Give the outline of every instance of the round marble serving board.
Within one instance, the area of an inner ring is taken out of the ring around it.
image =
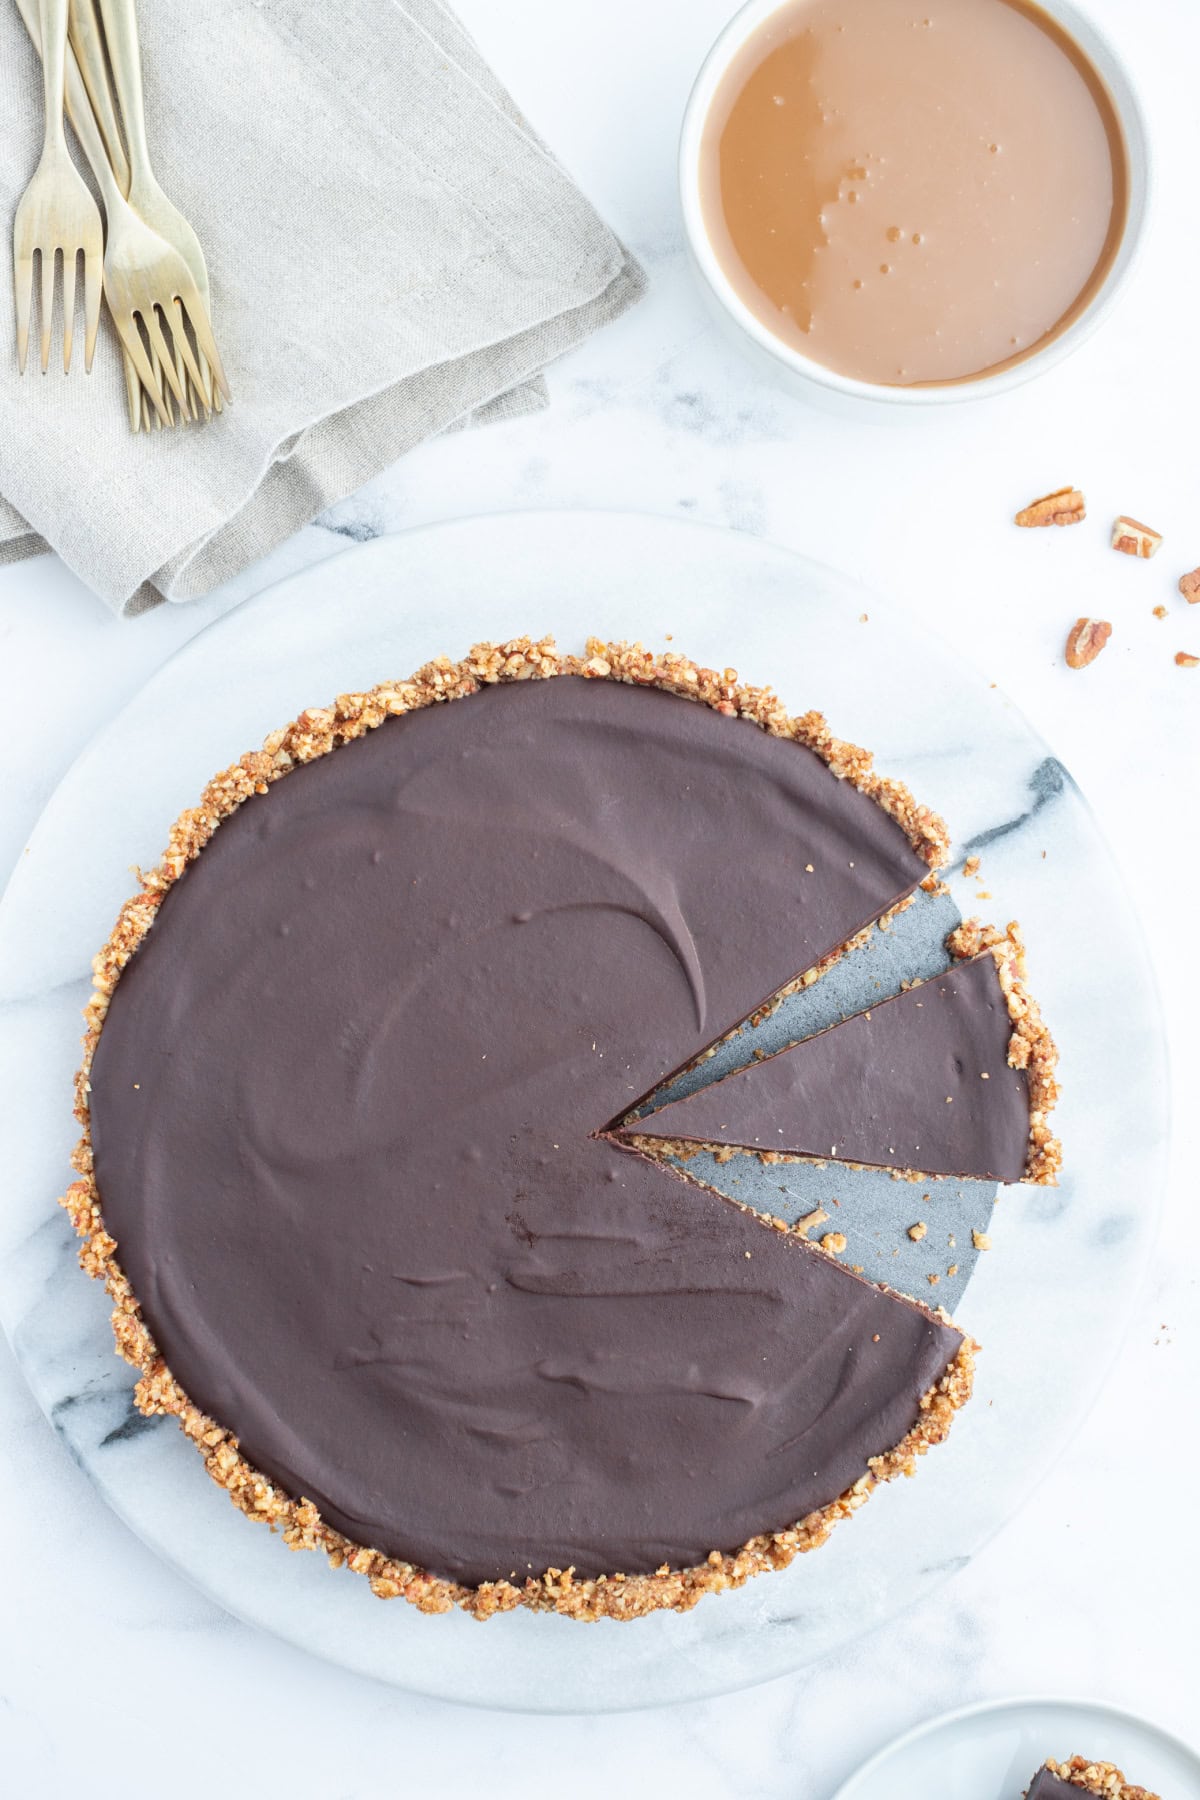
[[[268,590],[193,639],[91,744],[54,794],[0,904],[0,1083],[8,1123],[0,1149],[0,1313],[31,1386],[71,1452],[132,1529],[231,1611],[317,1654],[416,1691],[486,1706],[569,1711],[616,1710],[715,1695],[802,1667],[894,1613],[962,1566],[1027,1495],[1091,1404],[1115,1351],[1157,1224],[1165,1156],[1164,1057],[1156,996],[1132,910],[1079,790],[1004,695],[878,599],[831,571],[749,537],[652,517],[562,512],[473,518],[373,541]],[[824,1202],[866,1273],[950,1305],[984,1346],[975,1398],[915,1480],[885,1488],[818,1553],[679,1616],[586,1626],[522,1612],[479,1625],[459,1614],[427,1618],[309,1555],[292,1555],[226,1503],[171,1420],[144,1421],[131,1407],[132,1372],[113,1355],[104,1293],[78,1273],[67,1219],[54,1202],[69,1180],[70,1098],[89,963],[131,885],[130,864],[156,861],[172,818],[195,800],[208,776],[308,704],[410,672],[432,656],[527,632],[579,650],[587,635],[639,639],[774,685],[793,711],[816,707],[950,821],[957,857],[982,856],[982,880],[953,879],[954,899],[926,899],[754,1034],[736,1038],[700,1078],[876,1001],[908,975],[933,973],[959,910],[1025,926],[1033,984],[1061,1046],[1066,1177],[1058,1190],[1006,1190],[946,1182],[923,1191],[883,1176],[736,1161],[712,1171],[714,1186],[787,1214]],[[971,1223],[987,1227],[993,1248],[977,1257],[970,1248]],[[918,1246],[904,1228],[920,1216],[930,1229]]]

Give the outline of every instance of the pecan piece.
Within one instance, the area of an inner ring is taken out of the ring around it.
[[[1065,653],[1067,665],[1073,669],[1081,669],[1093,662],[1100,653],[1110,637],[1112,628],[1110,623],[1086,618],[1079,618],[1068,636]]]
[[[1200,603],[1200,566],[1180,578],[1178,585],[1179,591],[1189,603],[1194,604]]]
[[[1083,521],[1086,511],[1084,495],[1080,491],[1070,487],[1063,487],[1035,500],[1015,515],[1015,525],[1022,527],[1039,527],[1053,525],[1067,525]]]
[[[1111,541],[1113,548],[1126,554],[1143,558],[1150,558],[1155,554],[1163,541],[1160,533],[1126,515],[1120,515],[1114,522]]]
[[[1175,654],[1175,664],[1180,667],[1191,668],[1200,666],[1200,656],[1181,651]]]

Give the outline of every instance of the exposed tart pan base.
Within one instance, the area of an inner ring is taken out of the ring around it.
[[[811,1548],[882,1479],[910,1469],[969,1393],[971,1347],[944,1319],[877,1288],[591,1135],[784,984],[908,894],[945,851],[944,828],[810,715],[792,722],[770,695],[671,658],[595,645],[585,663],[521,641],[307,715],[210,785],[100,956],[79,1105],[86,1132],[69,1201],[90,1271],[108,1278],[120,1348],[141,1368],[140,1405],[177,1414],[239,1506],[370,1575],[377,1593],[484,1615],[522,1603],[591,1618],[679,1607]],[[454,1244],[483,1263],[466,1271],[468,1295],[497,1292],[538,1327],[521,1363],[498,1372],[483,1320],[445,1302],[464,1272],[447,1264],[445,1223],[466,1192],[488,1202]],[[856,855],[822,888],[794,889],[800,835],[847,830]],[[741,885],[708,880],[705,828],[757,852]],[[450,843],[475,847],[471,879],[406,908]],[[441,1332],[448,1315],[474,1349],[475,1389],[412,1332]],[[559,1455],[562,1491],[590,1473],[586,1505],[556,1503],[536,1467],[540,1454]],[[599,682],[551,682],[536,706],[490,684],[568,674]],[[409,963],[362,963],[364,915]],[[345,993],[388,996],[389,1018],[341,1016]],[[468,699],[459,729],[413,717],[437,700]],[[653,1303],[652,1356],[629,1357],[629,1325]],[[303,963],[299,1014],[286,977],[297,944],[328,957]],[[799,1405],[786,1386],[809,1350],[811,1390]],[[814,1428],[822,1441],[815,1491],[801,1439]],[[703,704],[681,707],[609,682],[655,687]],[[770,1473],[775,1495],[744,1492],[746,1466]],[[548,1049],[511,1024],[553,1020]],[[330,1133],[355,1118],[358,1160]],[[552,1416],[549,1452],[521,1433]],[[158,930],[117,985],[167,895]],[[516,870],[533,883],[530,906],[511,891]],[[482,1071],[498,1022],[505,1053]],[[199,942],[217,959],[198,973],[190,965]],[[843,1392],[859,1396],[839,1421],[829,1407]],[[531,1378],[539,1404],[512,1410]],[[314,995],[305,971],[335,971]],[[249,1051],[228,1056],[233,1021]],[[276,779],[321,758],[271,797]],[[479,1139],[500,1117],[517,1131]],[[487,1000],[463,1025],[462,1001]],[[614,927],[596,951],[596,918]],[[223,819],[213,850],[190,867]]]

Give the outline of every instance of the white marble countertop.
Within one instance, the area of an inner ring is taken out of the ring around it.
[[[260,584],[361,538],[467,512],[564,505],[644,508],[759,533],[837,565],[890,594],[954,643],[1026,710],[1092,799],[1135,894],[1161,984],[1173,1055],[1177,1153],[1162,1240],[1116,1373],[1086,1426],[1022,1514],[933,1599],[819,1669],[715,1702],[617,1719],[538,1719],[531,1734],[512,1719],[413,1699],[309,1659],[232,1620],[170,1573],[111,1515],[53,1437],[1,1343],[0,1758],[16,1793],[208,1795],[216,1783],[266,1783],[312,1800],[393,1795],[661,1794],[826,1798],[853,1766],[894,1733],[941,1709],[1013,1691],[1086,1695],[1134,1708],[1195,1739],[1200,1568],[1195,1555],[1200,1246],[1192,1172],[1200,1157],[1200,971],[1187,926],[1200,889],[1200,673],[1175,668],[1175,650],[1200,651],[1200,615],[1173,591],[1178,574],[1200,562],[1193,415],[1200,377],[1192,76],[1200,53],[1200,14],[1184,0],[1142,1],[1089,0],[1130,57],[1155,127],[1160,184],[1157,228],[1134,288],[1114,322],[1061,371],[990,408],[896,428],[831,420],[782,397],[712,335],[684,268],[673,194],[672,141],[690,74],[730,7],[727,0],[611,0],[603,7],[461,0],[458,8],[528,115],[647,264],[652,292],[638,309],[553,372],[549,412],[424,447],[219,597],[118,624],[50,558],[0,570],[0,663],[8,717],[0,751],[0,875],[15,862],[45,799],[80,747],[180,642]],[[1021,534],[1008,523],[1018,504],[1066,480],[1087,490],[1093,521],[1069,533]],[[1070,674],[1060,660],[1067,627],[1081,611],[1113,620],[1113,643],[1090,672]],[[1155,563],[1132,563],[1107,549],[1105,520],[1126,509],[1158,526],[1167,542]],[[1081,916],[1081,953],[1103,958]]]

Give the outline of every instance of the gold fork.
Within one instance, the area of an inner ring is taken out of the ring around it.
[[[221,366],[202,299],[181,256],[135,214],[120,191],[109,162],[74,54],[66,49],[66,99],[71,122],[101,190],[108,226],[103,262],[104,293],[121,340],[161,419],[171,423],[158,370],[151,363],[141,329],[161,366],[161,373],[182,405],[175,364],[158,317],[174,318],[176,301],[180,303],[201,350],[215,371]],[[33,0],[16,0],[36,48],[41,49],[41,39]],[[180,342],[184,368],[199,392],[203,381],[190,344],[184,336]]]
[[[14,226],[13,248],[18,360],[22,374],[26,364],[32,299],[34,253],[40,256],[41,288],[40,352],[42,372],[48,369],[52,328],[56,261],[61,252],[63,267],[63,366],[69,372],[72,357],[77,257],[83,254],[85,298],[85,368],[91,371],[102,293],[103,228],[98,207],[70,157],[62,124],[67,36],[68,0],[40,0],[40,38],[45,50],[43,58],[45,118],[43,152],[19,205]]]
[[[135,0],[99,0],[107,45],[127,140],[131,172],[129,200],[136,213],[178,251],[185,262],[208,313],[210,302],[207,268],[199,240],[186,218],[163,192],[153,173],[147,142]],[[212,356],[198,340],[200,377],[194,384],[205,413],[220,409],[222,393],[227,400],[230,392],[214,344]],[[188,401],[183,351],[187,341],[181,313],[173,320],[177,382],[172,385],[182,408],[198,416]]]
[[[114,176],[124,196],[129,197],[130,169],[119,125],[108,73],[103,33],[95,0],[69,0],[69,37]],[[144,391],[128,352],[123,349],[122,356],[130,429],[135,433],[144,428],[150,430],[152,416],[156,427],[162,430],[162,420]],[[164,396],[170,413],[171,403],[168,389]]]

